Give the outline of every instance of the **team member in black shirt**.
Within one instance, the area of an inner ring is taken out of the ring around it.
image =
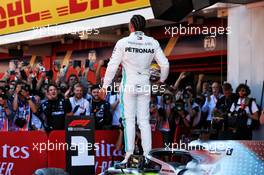
[[[64,130],[65,126],[65,117],[67,113],[71,111],[71,106],[68,100],[63,97],[58,95],[58,90],[56,86],[51,84],[51,85],[48,86],[46,96],[47,100],[46,100],[41,104],[40,111],[44,120],[45,120],[46,125],[46,129],[49,131],[54,130]]]
[[[94,85],[91,89],[92,96],[91,109],[91,115],[95,117],[95,129],[99,130],[102,129],[109,129],[111,128],[112,120],[112,116],[110,110],[110,105],[107,101],[103,100],[100,99],[98,95],[99,93],[100,88],[99,85]]]

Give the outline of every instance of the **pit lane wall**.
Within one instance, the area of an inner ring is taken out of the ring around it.
[[[95,29],[127,23],[130,18],[135,14],[139,14],[144,15],[146,19],[153,19],[154,17],[149,0],[82,0],[84,1],[76,0],[62,0],[58,1],[50,0],[7,0],[1,1],[0,8],[0,45],[17,42],[36,39],[44,37],[53,36],[86,30],[91,29],[89,30]]]
[[[245,83],[246,80],[251,89],[251,96],[256,98],[258,104],[260,104],[261,100],[262,84],[264,80],[264,48],[263,50],[264,42],[264,37],[263,33],[264,23],[264,4],[262,1],[262,4],[258,3],[253,4],[236,7],[229,9],[228,25],[231,29],[231,34],[228,35],[228,81],[235,87],[241,83]],[[254,133],[253,139],[264,139],[264,126],[262,126],[260,130]]]
[[[65,131],[53,131],[47,136],[45,132],[37,131],[33,131],[29,132],[0,132],[0,174],[11,175],[32,175],[35,170],[41,168],[45,168],[49,167],[66,169],[66,162]],[[123,151],[116,150],[115,146],[118,135],[118,131],[108,130],[102,130],[100,131],[95,131],[95,144],[97,144],[99,149],[95,150],[95,160],[96,175],[104,171],[110,167],[113,161],[118,161],[122,160]],[[162,140],[160,132],[154,132],[153,135],[153,147],[156,148],[162,147],[160,140]]]

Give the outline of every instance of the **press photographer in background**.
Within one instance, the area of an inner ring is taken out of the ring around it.
[[[150,121],[151,129],[152,131],[156,131],[158,128],[159,119],[160,119],[159,115],[158,110],[161,106],[160,102],[161,100],[161,96],[157,96],[159,95],[157,94],[152,93],[151,95],[150,104]]]
[[[160,132],[161,132],[163,140],[163,144],[164,146],[173,143],[173,138],[175,129],[175,125],[173,112],[174,106],[173,98],[173,94],[168,91],[166,91],[162,96],[162,102],[160,108],[159,107],[158,112],[159,120],[158,118],[159,127],[158,127]]]
[[[201,117],[201,109],[199,105],[195,102],[194,93],[192,88],[189,84],[189,86],[186,86],[184,91],[183,94],[183,100],[185,104],[185,109],[188,113],[190,117],[190,126],[192,129],[197,128],[198,128],[200,123]]]
[[[32,113],[36,113],[38,109],[35,103],[35,100],[33,96],[30,96],[30,86],[23,83],[18,83],[16,86],[15,94],[14,95],[14,99],[12,104],[15,115],[13,123],[12,130],[19,131],[27,131],[31,129],[30,121],[32,116]]]
[[[8,96],[6,94],[6,90],[5,86],[0,86],[0,131],[8,131],[9,127],[9,123],[11,115],[10,104],[8,98]]]
[[[228,123],[227,116],[233,103],[237,100],[237,98],[236,94],[233,93],[233,91],[232,87],[230,83],[224,83],[222,87],[223,91],[223,96],[217,101],[216,106],[213,112],[212,127],[214,129],[217,131],[217,138],[221,140],[226,139],[228,139],[229,134],[227,133]]]
[[[211,96],[210,94],[207,95],[206,100],[203,106],[202,107],[202,112],[203,112],[208,115],[206,116],[204,116],[206,120],[205,125],[203,127],[206,129],[211,129],[211,125],[213,116],[213,112],[215,108],[216,104],[221,97],[222,99],[223,94],[221,92],[221,87],[219,83],[218,82],[214,82],[212,85],[212,92]],[[203,118],[202,120],[204,120]]]
[[[185,109],[185,105],[183,100],[179,100],[175,102],[175,106],[173,110],[174,116],[174,121],[176,125],[175,132],[173,140],[174,143],[179,143],[180,141],[186,143],[184,142],[189,142],[190,138],[190,134],[191,118],[187,111]]]
[[[183,94],[185,90],[186,85],[187,86],[189,86],[193,87],[194,78],[194,74],[189,72],[181,72],[178,78],[173,86],[170,87],[174,90],[176,101],[181,100],[183,100]]]
[[[228,116],[228,127],[229,135],[232,137],[228,139],[237,140],[252,140],[252,129],[254,122],[259,122],[259,113],[258,115],[259,110],[257,104],[256,105],[255,99],[249,97],[249,96],[251,92],[249,87],[245,84],[241,84],[237,87],[236,92],[238,98],[232,105],[230,111],[231,112]]]
[[[200,128],[199,127],[199,126],[201,118],[201,110],[200,106],[196,103],[194,98],[193,91],[192,87],[188,84],[183,91],[182,96],[175,104],[175,110],[174,108],[176,119],[175,121],[177,125],[175,136],[175,141],[183,140],[187,142],[191,140],[191,130]]]

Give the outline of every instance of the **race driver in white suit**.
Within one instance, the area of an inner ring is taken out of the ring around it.
[[[140,15],[134,15],[131,19],[129,25],[130,35],[118,41],[114,49],[112,56],[108,65],[104,79],[104,83],[99,95],[104,99],[105,97],[107,89],[112,83],[113,79],[120,64],[122,65],[122,79],[120,93],[121,114],[124,131],[125,149],[126,153],[125,158],[122,163],[126,163],[129,157],[133,154],[135,139],[135,119],[137,116],[137,121],[141,134],[142,145],[145,157],[148,154],[152,147],[151,129],[149,121],[150,114],[149,110],[150,96],[151,93],[150,88],[150,66],[154,58],[160,67],[161,74],[159,84],[163,83],[167,78],[169,71],[169,63],[162,50],[157,40],[147,36],[143,33],[146,23],[146,21],[144,17]]]

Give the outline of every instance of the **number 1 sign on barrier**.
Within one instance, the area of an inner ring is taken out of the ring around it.
[[[68,116],[66,120],[66,142],[68,146],[68,148],[66,154],[66,168],[68,173],[73,174],[83,175],[92,174],[90,175],[95,174],[95,167],[94,144],[94,119],[93,117],[83,116]]]

